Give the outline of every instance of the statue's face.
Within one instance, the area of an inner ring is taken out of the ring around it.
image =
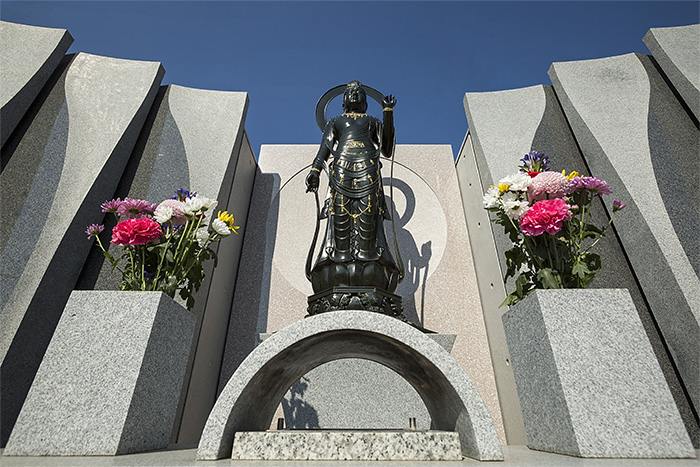
[[[345,91],[344,96],[343,102],[343,106],[346,111],[356,111],[365,112],[367,108],[366,94],[364,90],[361,86],[348,86]]]

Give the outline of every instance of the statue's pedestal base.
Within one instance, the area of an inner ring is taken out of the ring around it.
[[[308,314],[313,315],[329,311],[348,310],[363,310],[377,312],[402,319],[404,319],[401,297],[378,288],[357,286],[355,287],[334,287],[315,294],[308,298]]]
[[[462,460],[459,435],[455,432],[441,431],[339,431],[317,430],[282,430],[262,432],[237,432],[233,444],[232,459],[241,460],[385,460],[389,461],[402,460],[436,461],[441,460]]]

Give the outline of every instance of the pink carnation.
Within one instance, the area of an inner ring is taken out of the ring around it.
[[[160,224],[148,218],[139,218],[137,219],[127,219],[119,222],[113,229],[111,243],[122,246],[130,245],[135,246],[147,244],[161,237],[162,233]]]
[[[545,232],[551,235],[555,234],[561,230],[563,222],[569,220],[572,216],[569,205],[564,202],[564,200],[559,198],[555,199],[537,201],[525,214],[520,221],[521,230],[525,235],[532,236],[538,236]]]
[[[173,213],[171,219],[174,225],[183,225],[187,222],[187,218],[182,208],[183,206],[183,202],[173,199],[167,199],[160,203],[160,206],[163,206],[171,208]]]
[[[528,195],[530,200],[532,201],[546,198],[548,194],[550,198],[560,198],[569,193],[569,182],[564,174],[557,172],[548,172],[541,172],[534,177],[528,189]]]

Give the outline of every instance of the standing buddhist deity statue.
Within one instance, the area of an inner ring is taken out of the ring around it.
[[[398,317],[402,316],[401,298],[394,293],[403,276],[403,267],[396,243],[390,248],[386,239],[384,221],[393,218],[385,200],[381,171],[381,156],[392,159],[395,143],[393,112],[396,101],[392,95],[384,96],[377,91],[356,81],[331,89],[320,99],[316,109],[317,121],[323,132],[322,142],[306,178],[307,192],[315,192],[319,221],[306,264],[306,274],[312,285],[314,293],[309,299],[309,314],[344,309],[361,309],[381,312]],[[328,102],[342,92],[343,96],[343,114],[327,120],[325,115]],[[381,121],[367,113],[367,93],[383,107],[383,117]],[[322,170],[328,174],[329,190],[322,208],[317,194]],[[313,255],[321,219],[327,219],[326,228],[319,253],[313,262]]]

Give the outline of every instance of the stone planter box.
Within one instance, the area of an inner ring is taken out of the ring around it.
[[[527,434],[528,448],[582,457],[639,458],[695,458],[695,452],[627,289],[565,289],[561,290],[538,290],[516,305],[502,317]]]
[[[192,314],[161,292],[74,291],[69,299],[5,449],[4,456],[61,456],[116,455],[165,448],[169,444],[194,331],[195,318]]]

